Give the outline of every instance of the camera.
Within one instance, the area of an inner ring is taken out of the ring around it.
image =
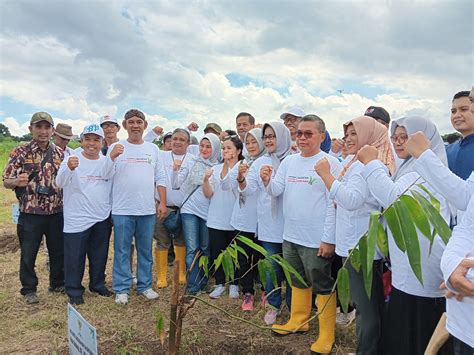
[[[38,186],[36,189],[36,193],[40,195],[44,195],[48,196],[50,193],[50,188],[46,186]]]

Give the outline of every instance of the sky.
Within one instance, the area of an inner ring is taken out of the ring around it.
[[[470,89],[473,84],[473,11],[473,2],[468,0],[410,1],[301,1],[246,0],[238,1],[47,1],[0,0],[0,122],[8,126],[13,135],[28,134],[29,119],[35,111],[50,112],[56,121],[71,124],[76,135],[87,123],[98,122],[101,115],[110,114],[121,120],[128,109],[137,108],[145,113],[150,126],[160,125],[167,131],[196,121],[202,130],[207,122],[216,122],[224,128],[235,128],[235,116],[242,111],[253,113],[259,123],[278,120],[281,113],[294,105],[323,118],[332,136],[341,136],[343,123],[362,114],[369,105],[384,106],[393,118],[409,115],[419,115],[431,118],[443,133],[453,132],[449,119],[452,96],[458,91]]]

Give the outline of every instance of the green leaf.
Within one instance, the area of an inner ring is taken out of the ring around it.
[[[271,262],[267,259],[264,261],[266,265],[266,270],[268,274],[269,274],[274,288],[276,288],[278,285],[277,276],[274,268]]]
[[[214,270],[216,270],[220,267],[222,262],[223,256],[225,253],[225,251],[222,251],[218,256],[214,262]]]
[[[373,264],[378,235],[378,229],[380,213],[379,211],[374,211],[370,213],[369,225],[369,229],[367,235],[367,256],[366,260],[367,264],[367,269],[371,268]]]
[[[248,255],[244,249],[236,243],[234,241],[235,245],[235,249],[240,253],[244,255],[245,255],[245,256],[248,261]]]
[[[397,200],[394,205],[398,215],[403,222],[401,226],[402,236],[405,243],[406,248],[406,252],[412,270],[415,275],[421,284],[423,285],[423,281],[421,263],[421,254],[417,231],[414,223],[410,216],[408,208],[405,204]]]
[[[428,238],[432,244],[433,240],[431,237],[431,230],[429,221],[427,216],[425,212],[419,203],[416,199],[409,195],[403,195],[398,199],[406,205],[415,224],[422,234]]]
[[[353,268],[358,272],[360,271],[361,264],[360,257],[360,252],[358,248],[354,249],[350,255],[350,261]]]
[[[404,252],[406,251],[406,247],[402,235],[401,226],[401,222],[396,210],[392,204],[389,208],[384,211],[384,216],[387,222],[388,228],[391,230],[395,243],[400,250]]]
[[[269,256],[268,255],[268,252],[261,246],[252,241],[251,239],[243,236],[240,236],[240,235],[236,238],[239,240],[243,243],[247,245],[253,249],[257,251],[265,257]]]
[[[205,274],[207,278],[209,274],[208,265],[208,257],[204,255],[202,255],[199,260],[199,262],[198,264],[199,268],[203,268],[204,274],[205,272]]]
[[[236,268],[239,268],[238,257],[238,253],[236,249],[233,247],[236,245],[232,244],[226,248],[226,250],[231,257],[233,258],[234,262]]]
[[[386,257],[388,257],[389,252],[388,247],[388,239],[387,235],[383,226],[379,220],[378,224],[377,239],[377,245],[380,252]]]
[[[291,288],[292,286],[293,288],[293,283],[292,281],[290,271],[289,273],[288,269],[283,269],[283,271],[285,275],[287,281]],[[304,283],[305,285],[307,284],[305,283]],[[299,275],[298,273],[297,275]]]
[[[233,261],[232,257],[227,253],[225,253],[222,260],[222,263],[225,276],[226,282],[228,282],[234,279],[234,273],[235,273]]]
[[[284,271],[286,270],[290,273],[302,284],[306,287],[308,288],[307,283],[304,279],[288,261],[284,259],[281,255],[277,254],[273,254],[267,259],[272,259],[278,263],[282,268]]]
[[[437,211],[440,211],[440,203],[438,199],[421,183],[416,185],[416,186],[422,190],[429,196],[431,204],[435,207]]]
[[[340,303],[344,313],[348,313],[348,307],[350,300],[349,274],[348,270],[344,267],[341,267],[338,272],[337,277],[337,292]]]
[[[157,312],[156,316],[155,325],[156,329],[155,329],[158,336],[160,340],[162,346],[164,345],[166,338],[165,323],[163,315],[159,312]]]
[[[445,244],[447,244],[452,233],[448,225],[439,212],[434,206],[430,204],[428,200],[419,193],[413,190],[412,193],[415,198],[420,204],[427,214],[430,221],[437,233],[441,238]]]
[[[265,285],[266,283],[266,275],[264,259],[260,259],[257,264],[257,268],[259,273],[260,280],[262,285]]]
[[[367,259],[367,234],[360,239],[359,243],[360,259],[364,282],[364,286],[368,297],[370,300],[371,294],[372,281],[373,269],[373,263],[368,264]]]

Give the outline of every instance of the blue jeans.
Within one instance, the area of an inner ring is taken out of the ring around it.
[[[133,238],[135,237],[135,245],[137,253],[137,292],[141,293],[152,287],[152,267],[153,263],[152,250],[153,235],[156,219],[155,213],[152,215],[139,216],[125,215],[112,215],[114,226],[114,252],[113,277],[113,290],[118,294],[128,293],[132,285],[132,276],[130,264],[130,251]]]
[[[186,268],[188,271],[188,282],[187,286],[188,290],[187,292],[191,294],[195,294],[206,286],[208,281],[203,270],[199,266],[199,260],[196,260],[192,269],[190,269],[198,252],[200,251],[202,255],[210,257],[209,236],[208,229],[206,225],[206,221],[199,217],[193,214],[183,213],[181,215],[183,232],[186,248],[186,255],[185,259],[186,263]]]
[[[65,288],[66,292],[69,297],[81,297],[85,291],[82,285],[82,281],[85,269],[86,254],[89,261],[89,290],[96,292],[106,290],[105,281],[105,270],[108,256],[110,235],[112,226],[109,217],[106,220],[96,223],[85,231],[74,233],[64,233],[64,256]]]
[[[272,292],[275,287],[274,286],[269,273],[267,272],[266,274],[265,291],[267,295],[267,302],[273,307],[278,310],[281,308],[282,300],[282,296],[281,287],[283,279],[283,271],[277,262],[272,262],[272,265],[275,271],[277,278],[277,282],[279,289]],[[277,243],[261,241],[260,243],[263,247],[268,253],[270,255],[278,254],[282,255],[282,243]],[[291,287],[287,281],[286,288],[286,303],[289,310],[291,306]]]

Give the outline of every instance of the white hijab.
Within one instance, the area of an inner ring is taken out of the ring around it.
[[[276,138],[276,145],[277,147],[275,151],[267,154],[271,159],[273,168],[276,173],[280,164],[283,159],[290,154],[292,145],[291,134],[287,127],[281,122],[275,121],[276,122],[265,123],[262,129],[262,133],[264,134],[266,127],[270,127],[274,130]]]
[[[204,135],[200,142],[201,143],[205,138],[210,142],[212,151],[210,157],[206,159],[199,155],[199,156],[195,158],[195,162],[189,173],[187,180],[188,185],[191,185],[185,190],[194,190],[198,186],[203,184],[203,179],[205,170],[219,163],[221,156],[221,151],[220,140],[218,136],[212,133],[209,133]]]

